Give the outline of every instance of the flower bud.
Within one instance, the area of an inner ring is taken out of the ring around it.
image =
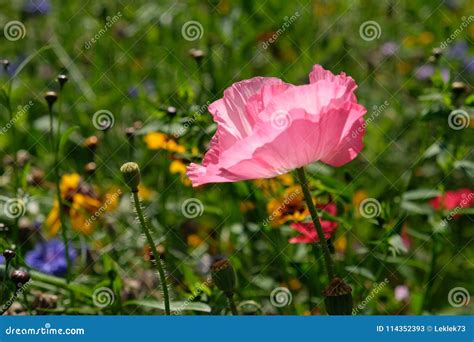
[[[13,259],[16,255],[15,251],[8,249],[3,252],[3,255],[6,261],[9,261]]]
[[[328,286],[323,292],[326,310],[329,315],[351,315],[353,306],[352,295],[352,288],[341,279],[342,278],[335,277]]]
[[[167,113],[170,117],[174,117],[176,115],[177,111],[175,107],[171,106],[170,105],[167,109]]]
[[[7,71],[10,65],[10,62],[6,59],[5,59],[1,61],[1,63],[5,72]]]
[[[53,91],[49,91],[45,93],[44,97],[48,104],[50,110],[56,101],[58,97],[57,93]]]
[[[85,146],[93,152],[95,151],[99,143],[99,140],[97,136],[91,136],[87,138],[86,137],[85,143],[84,141]]]
[[[433,48],[432,51],[432,55],[435,59],[439,59],[442,55],[443,51],[441,48]]]
[[[226,258],[221,260],[217,261],[211,266],[211,274],[214,284],[228,296],[230,296],[234,293],[236,285],[236,277],[235,272],[230,262]]]
[[[135,128],[133,127],[129,127],[125,129],[125,133],[126,137],[130,139],[134,137],[135,133]]]
[[[67,84],[68,79],[67,75],[63,74],[61,74],[57,76],[57,80],[60,86],[61,91],[62,90],[65,84],[66,82]]]
[[[84,171],[88,174],[93,174],[96,170],[97,168],[96,163],[92,162],[88,162],[84,167]]]
[[[124,164],[123,164],[120,170],[122,172],[124,179],[125,183],[130,187],[132,192],[138,192],[138,186],[140,182],[140,169],[137,163],[132,162],[128,162]]]
[[[452,83],[451,88],[454,94],[458,95],[461,94],[467,90],[467,87],[465,83],[457,81]]]
[[[20,287],[27,283],[30,279],[30,276],[28,272],[26,271],[20,270],[16,270],[11,273],[11,280],[15,283],[17,287]]]

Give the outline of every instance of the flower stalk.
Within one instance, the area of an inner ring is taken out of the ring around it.
[[[334,272],[333,264],[328,245],[327,241],[324,235],[323,229],[318,216],[316,208],[313,202],[312,197],[308,185],[306,176],[305,171],[303,167],[297,169],[297,173],[298,177],[304,196],[306,202],[312,218],[322,249],[325,261],[327,274],[330,282],[334,277],[335,273]]]
[[[146,221],[142,210],[138,193],[138,186],[140,182],[140,170],[138,164],[131,162],[123,164],[120,170],[121,170],[126,184],[130,187],[135,208],[140,224],[146,236],[148,243],[149,244],[154,258],[153,262],[157,269],[163,289],[163,292],[165,311],[166,316],[171,314],[170,307],[170,301],[166,277],[159,253],[158,252],[147,221]]]

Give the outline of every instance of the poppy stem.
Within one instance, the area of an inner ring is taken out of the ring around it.
[[[330,281],[334,278],[334,270],[328,244],[325,238],[321,223],[320,222],[315,205],[314,205],[310,191],[308,185],[306,176],[305,171],[303,167],[296,169],[299,180],[302,189],[304,194],[305,200],[311,215],[322,249],[325,261],[327,273]]]
[[[164,300],[165,310],[165,315],[170,315],[170,303],[167,282],[165,273],[162,265],[160,256],[157,250],[156,245],[151,234],[151,230],[146,221],[143,214],[140,202],[138,195],[138,191],[132,191],[133,200],[139,221],[145,234],[153,254],[155,260],[154,264],[156,265],[160,278],[161,284],[162,282]]]
[[[229,294],[228,297],[229,306],[231,310],[232,314],[233,315],[237,316],[238,314],[237,308],[233,297],[233,294]]]

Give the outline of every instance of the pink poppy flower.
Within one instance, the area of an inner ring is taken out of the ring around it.
[[[354,80],[343,73],[337,76],[315,64],[309,76],[310,85],[293,85],[272,77],[257,77],[236,83],[224,91],[224,97],[212,103],[208,108],[218,126],[217,131],[211,141],[210,148],[205,155],[201,165],[192,163],[186,171],[194,186],[210,183],[227,182],[275,177],[318,160],[332,166],[341,166],[353,160],[363,148],[362,140],[365,132],[365,124],[363,116],[366,112],[365,108],[358,103],[354,92],[357,86]]]
[[[439,211],[444,210],[451,210],[457,208],[468,208],[474,205],[474,190],[465,188],[457,190],[448,191],[443,195],[438,196],[430,200],[429,203],[434,209]]]
[[[313,222],[298,222],[290,225],[289,227],[302,234],[292,238],[288,241],[293,244],[302,243],[316,243],[320,241],[315,227]],[[323,230],[324,235],[326,240],[334,236],[337,229],[337,222],[330,221],[320,220]],[[317,206],[320,209],[325,211],[334,216],[337,214],[337,206],[333,203],[328,203],[330,204]]]

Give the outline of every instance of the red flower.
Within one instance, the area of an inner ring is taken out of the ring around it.
[[[320,241],[315,227],[312,222],[298,222],[290,225],[290,227],[300,233],[302,234],[292,238],[288,241],[293,244],[302,243],[316,243]],[[321,220],[321,224],[323,229],[324,235],[326,240],[334,236],[337,229],[337,222]],[[318,208],[323,210],[334,216],[337,214],[337,206],[333,203],[329,203],[329,204],[317,206]]]
[[[429,203],[434,209],[438,211],[447,210],[451,210],[457,208],[467,208],[471,207],[474,203],[474,190],[465,188],[461,189],[447,192],[443,195],[438,196],[430,200]]]

